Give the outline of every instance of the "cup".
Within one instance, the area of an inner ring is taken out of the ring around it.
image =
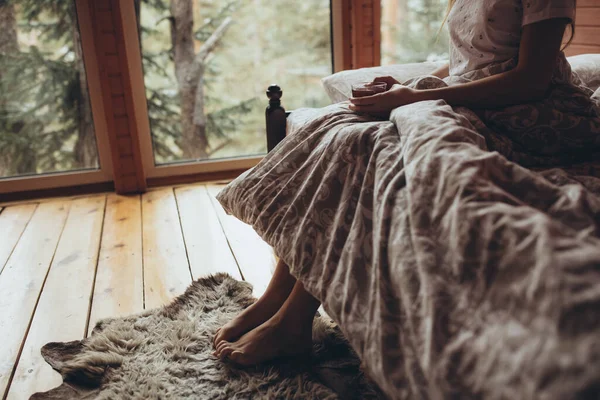
[[[385,92],[387,89],[387,84],[384,82],[360,82],[362,83],[352,84],[352,96],[355,98],[370,96],[379,93]]]

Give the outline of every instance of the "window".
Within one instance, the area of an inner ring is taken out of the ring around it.
[[[141,36],[142,60],[149,119],[152,136],[154,161],[155,165],[266,154],[264,111],[266,103],[265,88],[275,81],[284,87],[284,102],[289,109],[310,106],[318,107],[328,104],[328,99],[320,84],[320,78],[332,73],[331,16],[329,0],[256,0],[188,1],[151,0],[138,3],[136,12]]]
[[[449,41],[446,27],[437,35],[443,19],[448,2],[444,0],[381,0],[382,11],[381,26],[381,61],[382,65],[444,60],[448,59],[448,45]]]
[[[98,170],[100,166],[81,40],[74,1],[48,2],[29,0],[0,1],[0,178],[27,176],[59,172],[87,170]]]

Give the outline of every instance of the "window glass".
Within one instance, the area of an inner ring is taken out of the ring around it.
[[[444,60],[448,59],[448,45],[449,41],[446,26],[439,33],[439,29],[444,17],[447,4],[447,0],[382,0],[381,39],[382,65]]]
[[[73,1],[0,0],[0,178],[99,168],[98,157],[79,30],[77,24],[75,5]]]

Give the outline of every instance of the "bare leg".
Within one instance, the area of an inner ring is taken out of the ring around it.
[[[213,341],[215,348],[222,341],[232,341],[271,318],[282,306],[290,294],[297,280],[289,273],[289,268],[284,262],[280,260],[277,265],[273,275],[265,292],[256,302],[247,308],[217,331]]]
[[[312,325],[315,314],[320,304],[317,300],[304,289],[302,283],[298,281],[295,285],[292,292],[281,308],[267,321],[242,336],[235,342],[223,341],[218,345],[215,354],[222,359],[228,358],[241,365],[254,365],[284,356],[290,356],[310,352],[312,345]]]

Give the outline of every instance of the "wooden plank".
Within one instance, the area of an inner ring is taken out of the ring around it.
[[[381,0],[351,0],[351,34],[353,57],[353,62],[352,67],[357,68],[370,67],[380,65],[381,51],[380,53],[381,37]]]
[[[116,38],[114,32],[110,29],[115,29],[113,28],[109,29],[110,33],[104,33],[105,29],[102,25],[100,28],[102,33],[98,38],[101,48],[105,55],[117,55],[117,49]],[[97,21],[100,22],[102,21]]]
[[[219,272],[225,272],[237,279],[242,279],[237,263],[232,253],[206,188],[203,184],[202,186],[189,186],[175,189],[176,198],[190,265],[194,279]]]
[[[131,139],[127,137],[122,137],[118,139],[119,156],[123,156],[130,155],[132,154],[131,145],[132,147],[131,140]]]
[[[115,117],[125,116],[128,114],[127,113],[124,96],[120,95],[117,95],[112,97],[113,110]],[[129,141],[129,145],[126,147],[130,148],[131,146],[131,138],[127,138]]]
[[[111,3],[108,1],[99,1],[98,4],[97,9],[100,11],[106,11],[111,10]]]
[[[578,7],[576,15],[576,24],[577,28],[584,26],[600,26],[600,7],[594,7],[584,8]],[[600,38],[598,38],[599,43],[600,42]]]
[[[38,204],[28,204],[17,206],[9,207],[3,210],[0,214],[0,273],[1,273],[14,248],[31,218]]]
[[[33,215],[31,220],[22,235],[0,276],[0,335],[2,342],[0,349],[0,394],[4,394],[30,323],[37,301],[64,225],[70,204],[69,202],[58,201],[40,204]]]
[[[104,318],[123,316],[143,311],[143,280],[141,200],[140,195],[130,196],[121,196],[112,194],[108,196],[98,264],[88,331],[89,333],[99,320]]]
[[[260,297],[264,293],[276,265],[276,259],[272,248],[260,238],[253,228],[234,217],[226,214],[222,207],[215,198],[218,193],[224,186],[206,185],[221,224],[240,268],[242,274],[245,280],[252,284],[254,288],[253,293],[256,297]]]
[[[120,73],[113,76],[109,76],[108,80],[111,93],[112,96],[117,95],[123,95],[124,93],[122,78],[122,77]]]
[[[142,197],[143,243],[144,284],[145,302],[145,308],[149,309],[161,306],[168,303],[175,297],[183,293],[191,282],[191,275],[182,234],[173,188],[163,188],[146,193]]]
[[[128,135],[129,135],[129,122],[127,116],[128,115],[122,114],[121,113],[119,117],[115,117],[115,125],[116,129],[115,132],[117,137],[127,137],[131,139]]]
[[[60,196],[46,197],[28,198],[19,200],[15,200],[0,202],[0,207],[7,207],[19,205],[34,204],[36,205],[42,203],[73,200],[78,198],[90,196],[94,194],[86,193],[78,193],[80,194],[64,195]],[[63,191],[67,188],[56,188]],[[95,194],[101,194],[102,192]]]
[[[117,55],[104,55],[106,72],[108,75],[112,75],[119,74],[120,72],[119,56]]]
[[[107,11],[100,10],[97,14],[98,24],[103,33],[114,32],[114,28],[113,17],[112,12],[107,10]]]
[[[570,44],[565,50],[565,55],[570,56],[582,54],[591,54],[600,53],[600,45],[596,46],[586,45],[582,45]]]
[[[331,2],[332,20],[333,43],[334,59],[334,72],[338,72],[344,70],[352,69],[353,54],[352,49],[351,20],[351,0],[340,0]]]
[[[73,201],[71,208],[36,309],[8,394],[8,399],[13,400],[27,399],[34,393],[48,390],[61,384],[62,378],[43,359],[40,352],[41,347],[49,342],[63,342],[82,339],[86,331],[90,302],[100,242],[106,196],[102,195]]]
[[[576,27],[573,42],[574,44],[593,45],[600,45],[600,26],[590,27],[585,26],[583,27]]]
[[[600,7],[600,0],[578,0],[577,3],[577,8],[584,7]]]

